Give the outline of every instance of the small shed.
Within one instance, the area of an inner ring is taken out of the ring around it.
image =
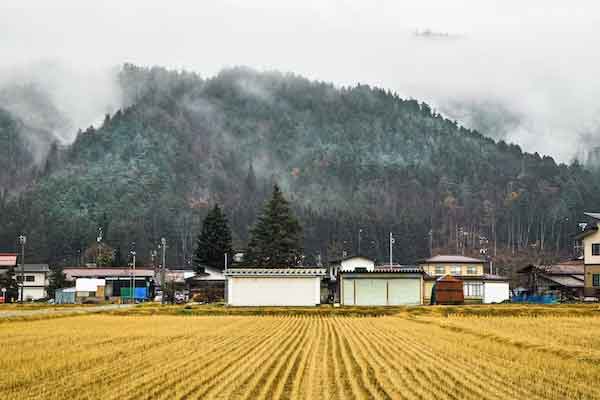
[[[228,269],[225,273],[227,281],[227,304],[234,306],[314,306],[320,304],[320,283],[327,271],[323,268],[306,268],[302,267],[290,268],[234,268]]]
[[[437,279],[433,287],[431,300],[431,304],[455,305],[464,303],[464,296],[463,281],[460,279],[450,275],[446,275]]]
[[[202,270],[195,273],[193,276],[186,278],[186,286],[192,298],[196,301],[207,302],[207,303],[221,301],[225,299],[225,276],[222,270],[209,266],[203,266]]]
[[[56,289],[55,294],[55,304],[74,304],[76,301],[76,288],[74,287],[70,287],[72,288],[68,288]]]

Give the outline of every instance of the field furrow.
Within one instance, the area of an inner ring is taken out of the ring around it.
[[[310,315],[301,313],[297,315],[251,316],[78,316],[49,320],[9,322],[0,325],[0,390],[6,399],[103,399],[107,400],[192,399],[382,399],[386,400],[469,399],[600,399],[600,388],[592,384],[600,379],[600,370],[597,366],[598,351],[592,347],[599,343],[594,330],[600,326],[600,317],[589,316],[547,317],[463,317],[459,318],[406,316],[362,317]],[[559,335],[562,328],[570,329],[564,336],[552,337],[551,332]],[[577,341],[578,329],[585,341]]]

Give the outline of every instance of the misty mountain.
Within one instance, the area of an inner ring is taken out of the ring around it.
[[[12,249],[15,235],[23,230],[28,233],[30,253],[41,260],[73,262],[77,253],[95,240],[97,227],[102,226],[108,245],[125,250],[135,241],[139,258],[146,262],[161,236],[168,238],[170,262],[180,264],[189,261],[202,218],[213,203],[222,204],[232,225],[235,248],[245,247],[248,230],[275,182],[279,184],[294,207],[304,228],[304,244],[308,262],[358,251],[358,230],[362,229],[360,252],[382,260],[386,259],[388,231],[396,235],[396,261],[409,262],[426,255],[430,244],[436,248],[475,252],[482,246],[515,250],[531,248],[563,254],[570,250],[569,236],[582,209],[596,205],[600,196],[598,177],[578,164],[558,164],[551,158],[523,152],[519,146],[495,141],[442,116],[425,103],[402,99],[396,93],[363,85],[345,88],[277,72],[260,73],[246,68],[230,68],[207,80],[193,73],[124,65],[118,80],[128,107],[106,116],[102,124],[79,132],[73,144],[65,148],[53,146],[43,167],[26,192],[3,203],[0,212],[0,248]]]

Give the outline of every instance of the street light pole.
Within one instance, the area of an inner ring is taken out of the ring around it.
[[[357,255],[361,256],[361,239],[362,229],[359,229],[358,234],[358,253]]]
[[[20,303],[23,303],[24,297],[24,285],[25,281],[24,272],[24,265],[25,265],[24,261],[25,247],[26,241],[27,239],[25,235],[20,235],[18,239],[21,246],[21,271],[20,298]]]
[[[162,256],[161,271],[161,275],[160,279],[162,296],[161,297],[161,303],[164,304],[165,302],[166,284],[165,280],[166,254],[166,239],[163,237],[162,239],[161,237]]]
[[[390,266],[394,265],[393,264],[393,245],[395,242],[395,238],[394,240],[392,232],[390,232],[389,237],[389,252]]]

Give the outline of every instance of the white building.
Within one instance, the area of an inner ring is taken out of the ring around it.
[[[46,264],[25,264],[23,272],[20,265],[14,268],[15,277],[19,285],[18,299],[21,299],[21,291],[23,291],[23,300],[28,301],[42,299],[47,297],[47,289],[49,281],[49,266]]]
[[[483,303],[487,304],[496,303],[500,303],[509,300],[509,282],[506,280],[497,279],[499,280],[487,280],[483,282]]]
[[[327,271],[323,268],[230,268],[225,273],[227,284],[227,304],[234,306],[314,306],[320,304],[320,284]]]

